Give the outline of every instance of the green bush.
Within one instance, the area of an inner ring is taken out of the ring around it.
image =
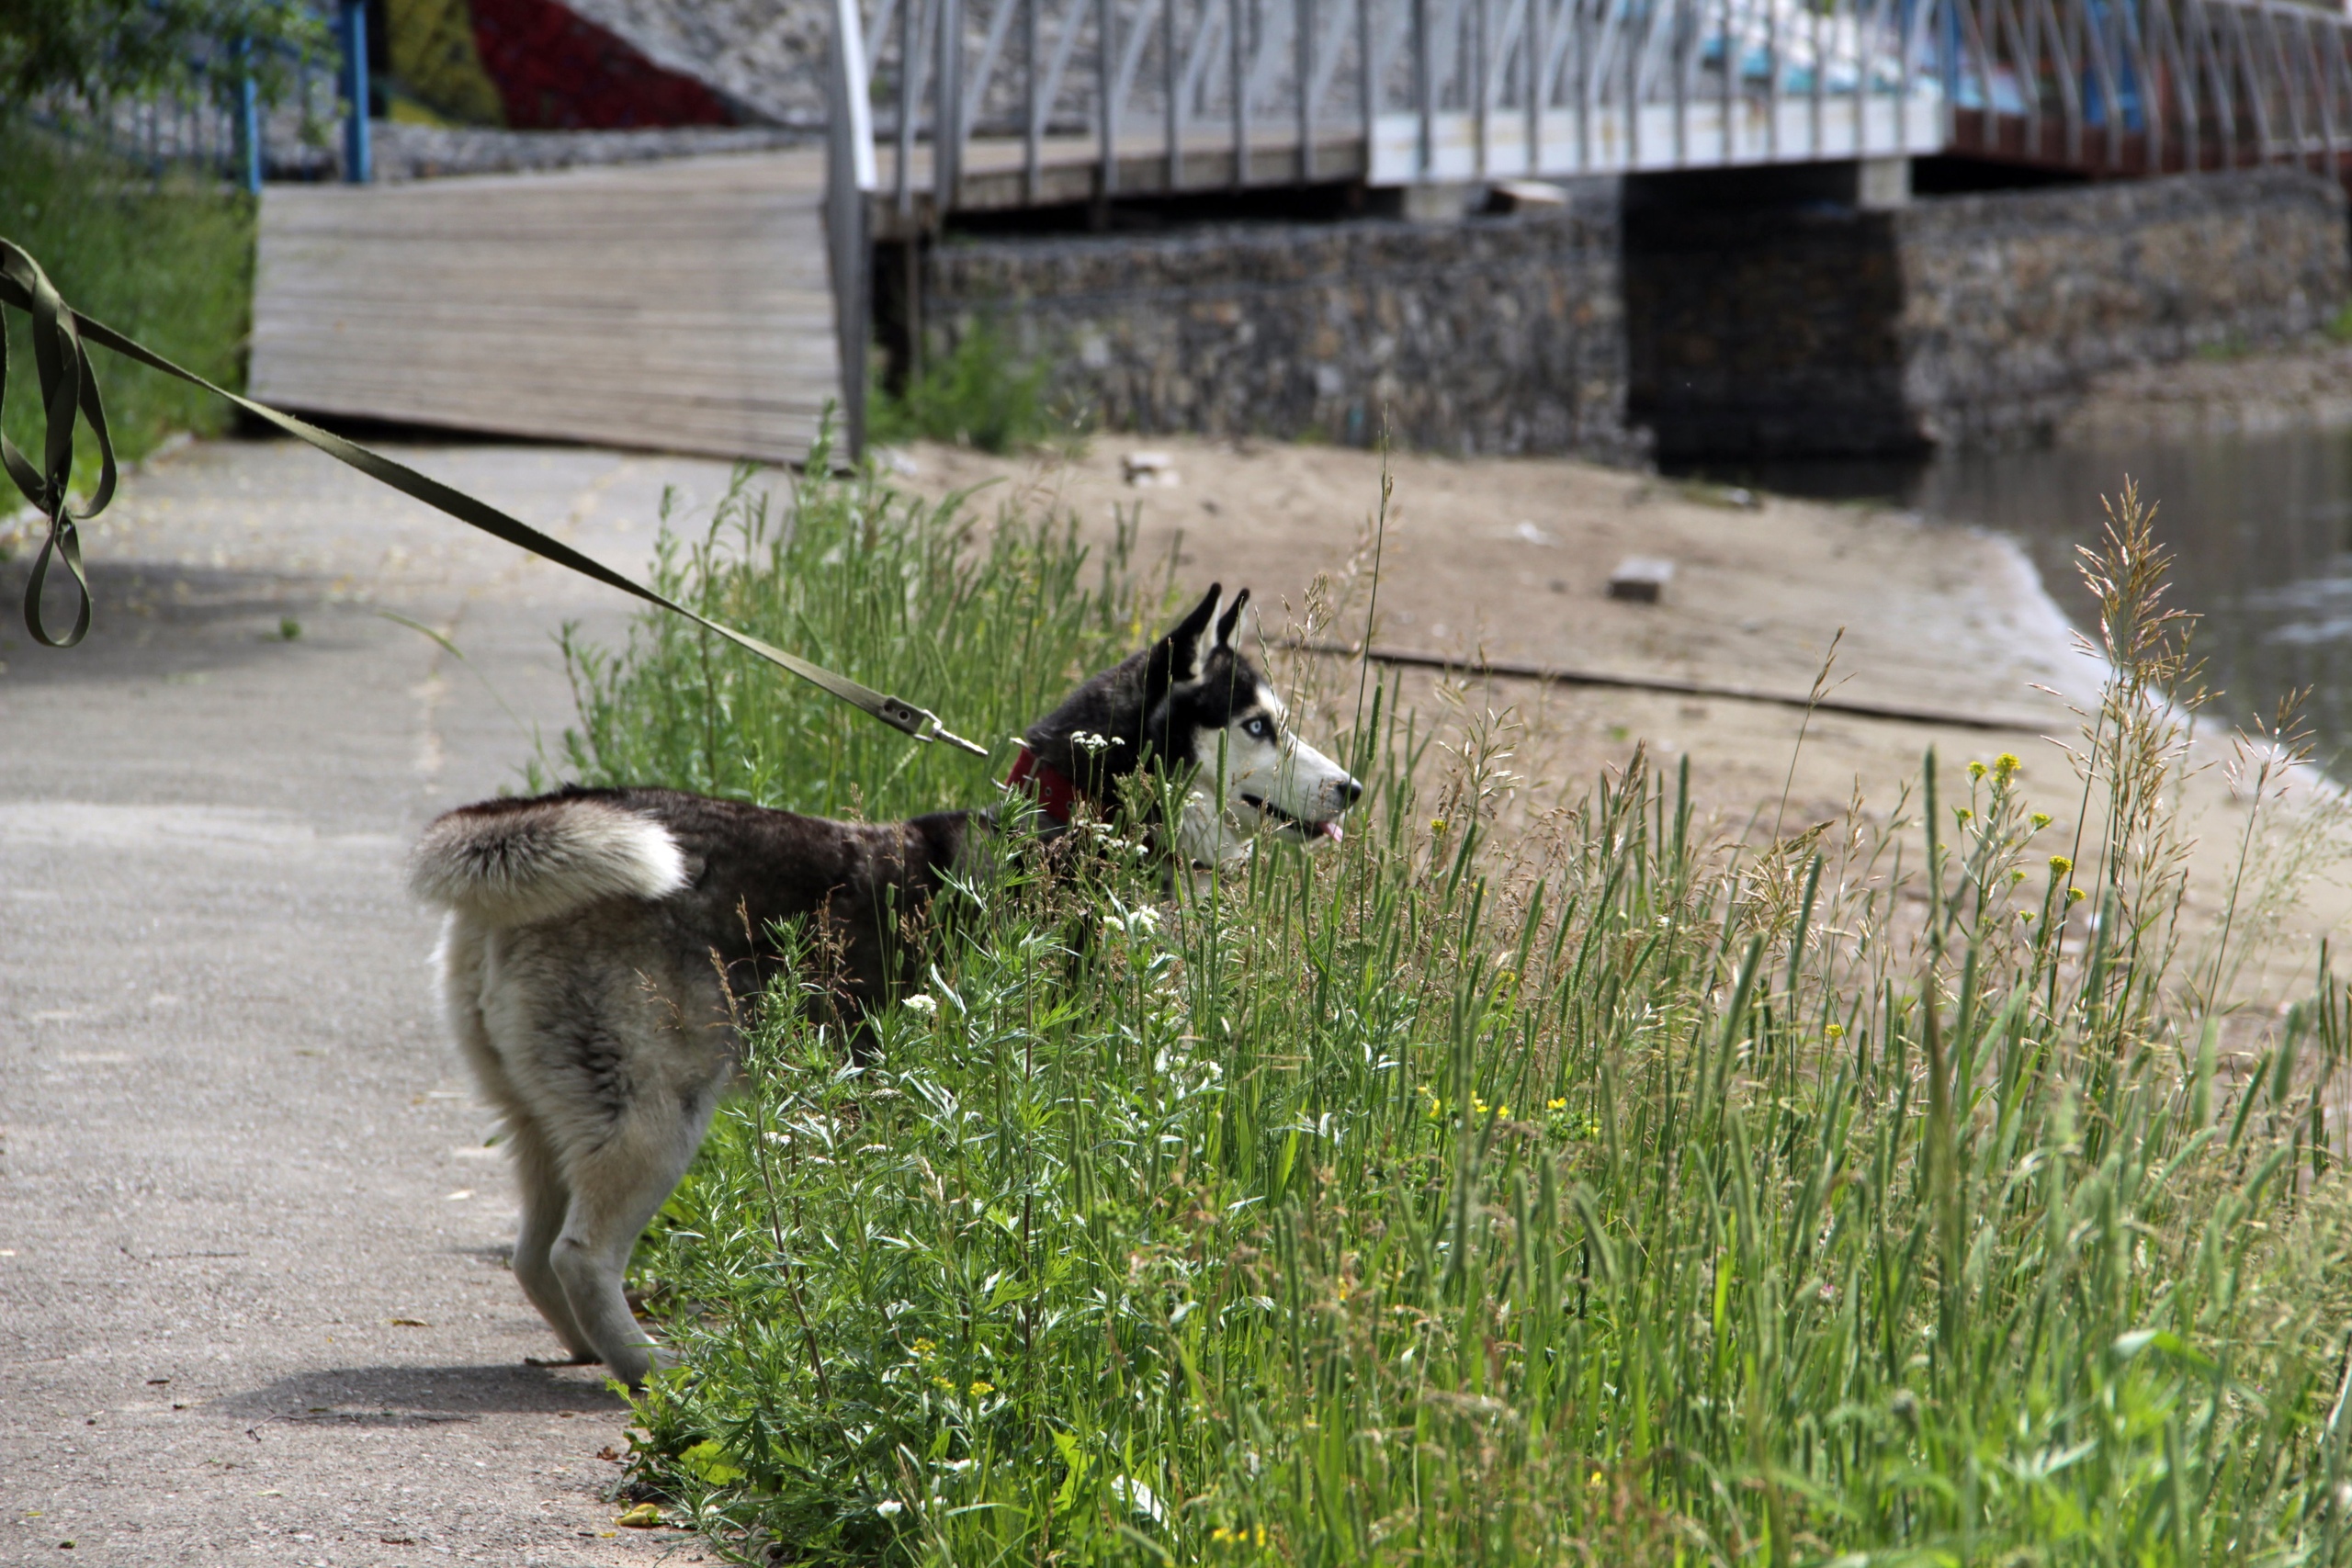
[[[1494,827],[1502,736],[1487,722],[1448,721],[1443,750],[1381,689],[1340,742],[1374,788],[1336,853],[1265,846],[1234,876],[1168,881],[1107,836],[1099,862],[1052,886],[984,879],[922,991],[876,1020],[879,1055],[854,1064],[777,988],[751,1047],[751,1079],[639,1255],[637,1276],[685,1360],[639,1400],[635,1477],[741,1560],[889,1563],[2311,1563],[2346,1562],[2346,1356],[2352,1314],[2352,1211],[2337,1163],[2346,1060],[2344,993],[2333,976],[2284,1015],[2222,1009],[2233,956],[2174,924],[2186,886],[2167,794],[2187,759],[2182,724],[2150,695],[2179,671],[2177,627],[2157,610],[2161,557],[2129,506],[2097,579],[2120,674],[2086,748],[2093,819],[2082,849],[2049,844],[2015,759],[1972,765],[1958,802],[1928,757],[1921,801],[1743,849],[1696,839],[1686,784],[1635,756],[1566,818],[1507,837]],[[773,513],[739,490],[703,544],[671,555],[666,579],[707,608],[1001,735],[1150,631],[1158,604],[1114,555],[1093,578],[1066,523],[905,502],[863,480],[807,480]],[[977,764],[920,750],[660,622],[614,660],[581,651],[586,773],[877,815],[991,798]]]
[[[255,207],[251,197],[221,184],[180,173],[157,180],[117,160],[69,144],[27,123],[0,118],[0,234],[31,254],[71,306],[232,389],[242,389],[251,305]],[[175,431],[214,432],[225,427],[233,412],[220,399],[97,349],[91,350],[118,457],[133,461]],[[19,445],[38,451],[40,415],[27,317],[10,311],[7,394],[0,416]],[[76,486],[85,489],[96,479],[96,447],[85,434],[76,453]]]
[[[1043,364],[1019,365],[996,324],[984,318],[968,328],[946,355],[930,357],[899,396],[878,385],[869,398],[869,436],[884,444],[926,439],[972,446],[1000,455],[1039,443],[1059,433],[1057,423],[1043,400],[1046,372]]]

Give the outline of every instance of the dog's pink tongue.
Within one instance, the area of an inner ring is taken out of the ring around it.
[[[1336,820],[1332,820],[1320,825],[1319,832],[1336,843],[1343,841],[1344,834],[1341,825]]]

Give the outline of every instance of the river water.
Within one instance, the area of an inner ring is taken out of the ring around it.
[[[2016,538],[2037,565],[2053,597],[2077,626],[2092,627],[2097,611],[2075,570],[2075,550],[2099,537],[2103,496],[2115,494],[2128,474],[2156,509],[2155,532],[2175,556],[2169,604],[2198,615],[2194,645],[2222,714],[2233,720],[2271,712],[2283,696],[2304,688],[2321,761],[2339,778],[2352,776],[2352,428],[2299,428],[2266,433],[2119,437],[2020,451],[1939,454],[1923,464],[1807,463],[1706,471],[1705,477],[1824,499],[1883,499],[1939,522],[1991,527]]]

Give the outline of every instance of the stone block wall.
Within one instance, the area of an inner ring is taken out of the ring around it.
[[[1827,457],[1908,453],[1937,444],[1994,444],[2040,436],[2076,400],[2088,377],[2120,367],[2173,362],[2210,344],[2264,342],[2312,331],[2352,299],[2345,192],[2334,180],[2294,169],[2274,169],[1925,198],[1891,212],[1820,206],[1736,209],[1637,200],[1625,216],[1630,419],[1652,429],[1661,457]]]
[[[2086,378],[2102,371],[2181,360],[2202,348],[2289,338],[2322,326],[2352,299],[2346,193],[2336,180],[2294,168],[2278,168],[1926,200],[1899,214],[1896,233],[1905,299],[1897,330],[1904,350],[1904,397],[1923,435],[1939,443],[1978,444],[2041,434],[2075,402]]]
[[[2212,344],[2269,341],[2312,331],[2352,300],[2345,191],[2324,175],[2276,168],[1920,199],[1888,212],[1813,201],[1724,205],[1749,186],[1719,179],[1678,201],[1672,179],[1535,213],[1426,225],[1383,220],[1214,226],[1142,235],[950,238],[923,261],[922,311],[933,348],[948,346],[991,321],[1021,357],[1046,364],[1053,394],[1088,407],[1107,428],[1373,442],[1385,412],[1400,445],[1458,453],[1577,453],[1597,457],[1731,457],[1880,456],[2037,437],[2069,409],[2091,376],[2125,366],[2168,363]]]
[[[1625,344],[1614,202],[1442,225],[1383,220],[1223,226],[1139,236],[952,239],[932,249],[924,265],[922,314],[935,350],[990,321],[1021,357],[1047,364],[1051,394],[1074,400],[1111,429],[1375,442],[1385,415],[1399,445],[1457,453],[1576,452],[1621,458],[1636,449],[1624,423]]]

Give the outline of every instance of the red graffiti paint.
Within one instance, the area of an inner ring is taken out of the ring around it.
[[[552,0],[469,0],[473,28],[482,64],[502,96],[507,127],[517,130],[596,130],[729,124],[734,119],[720,98],[701,82],[659,66],[623,39]]]

